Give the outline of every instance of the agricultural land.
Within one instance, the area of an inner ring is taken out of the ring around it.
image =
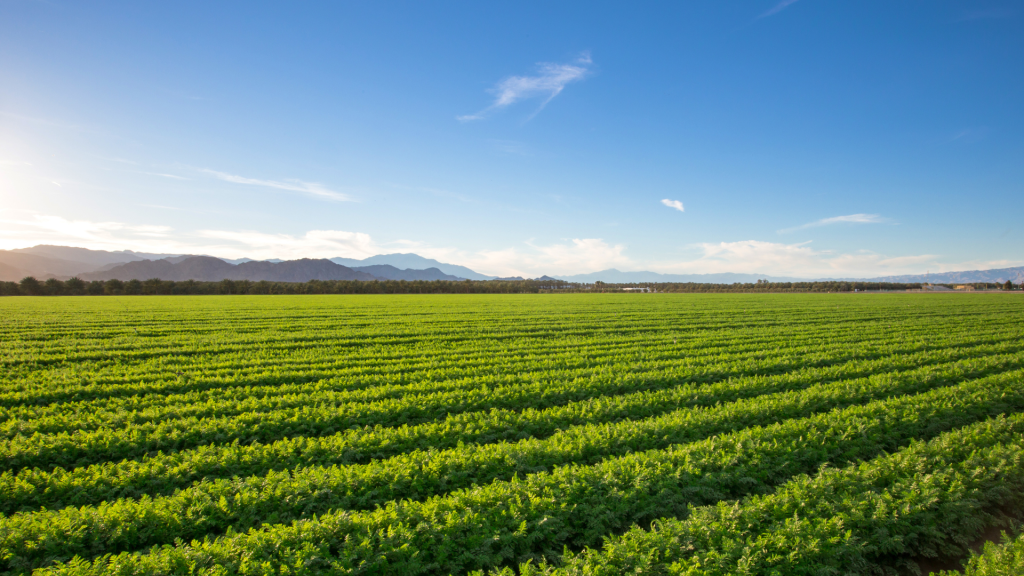
[[[1024,541],[1014,539],[1024,503],[1024,296],[1010,294],[526,294],[522,295],[392,295],[13,297],[0,299],[0,573],[53,575],[176,574],[567,574],[582,575],[663,574],[709,575],[912,574],[921,568],[958,569],[966,559],[968,575],[1011,574],[1024,567]]]

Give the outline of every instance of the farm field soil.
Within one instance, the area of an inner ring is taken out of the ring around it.
[[[1007,530],[1009,540],[971,561],[976,574],[1019,564],[1021,546],[1013,531],[1024,506],[1024,298],[1001,294],[570,294],[562,295],[77,297],[0,298],[0,572],[20,574],[780,574],[872,574],[956,562],[981,535]]]

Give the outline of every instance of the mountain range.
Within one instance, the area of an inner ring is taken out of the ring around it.
[[[40,245],[35,247],[12,250],[0,250],[0,281],[18,281],[27,276],[64,279],[76,276],[84,280],[121,280],[159,278],[166,280],[186,280],[217,281],[222,279],[297,282],[312,280],[460,280],[472,276],[476,279],[490,279],[465,267],[443,263],[413,254],[378,255],[364,260],[335,258],[352,266],[324,259],[277,260],[257,261],[246,258],[232,260],[201,255],[144,253],[129,251],[107,251],[61,246]]]
[[[490,280],[495,278],[478,273],[464,266],[443,263],[436,260],[425,258],[416,254],[407,253],[390,254],[373,256],[362,260],[343,258],[330,258],[334,263],[353,268],[359,268],[377,265],[387,265],[402,269],[424,270],[434,268],[445,274],[463,279],[476,280]]]
[[[93,250],[75,247],[40,245],[34,247],[0,251],[0,281],[18,281],[27,276],[64,279],[77,276],[84,280],[133,279],[195,280],[214,281],[225,279],[300,282],[311,280],[492,280],[497,278],[478,273],[464,266],[445,263],[410,253],[385,254],[362,259],[342,258],[256,261],[248,258],[229,259],[200,255]],[[557,279],[580,283],[604,282],[609,283],[672,282],[718,283],[755,282],[760,279],[776,282],[811,281],[811,279],[736,273],[696,274],[664,274],[647,271],[623,271],[610,269],[587,274],[555,275]],[[942,284],[985,282],[1024,282],[1024,267],[938,273],[922,275],[899,275],[871,278],[843,278],[839,280],[912,283],[927,282]],[[521,280],[514,277],[502,280]]]
[[[376,276],[338,265],[326,259],[304,259],[281,262],[250,261],[235,265],[210,256],[191,256],[175,263],[170,259],[134,261],[104,271],[82,274],[80,278],[87,281],[116,279],[122,280],[158,278],[172,281],[193,280],[202,281],[239,280],[286,282],[303,282],[311,280],[359,280],[368,281],[377,280]]]
[[[623,272],[616,269],[610,269],[591,273],[566,276],[555,276],[555,278],[570,282],[589,283],[600,281],[607,283],[642,283],[646,282],[701,283],[728,284],[737,283],[753,283],[760,279],[768,280],[774,282],[788,282],[807,281],[806,279],[778,277],[754,274],[726,273],[702,274],[664,274],[646,271]]]
[[[610,283],[671,282],[716,283],[729,284],[738,282],[743,283],[753,283],[760,279],[772,282],[845,281],[948,284],[965,283],[1002,283],[1009,280],[1017,284],[1024,282],[1024,267],[998,269],[965,271],[911,275],[898,275],[868,278],[805,278],[770,276],[761,274],[724,273],[708,274],[664,274],[646,271],[623,272],[615,269],[609,269],[592,273],[555,277],[564,281],[587,283],[599,281]]]
[[[104,270],[78,275],[83,280],[122,280],[158,278],[172,281],[191,280],[204,281],[239,280],[285,282],[304,282],[312,280],[355,280],[362,281],[385,280],[443,280],[458,281],[462,278],[444,274],[436,268],[421,270],[402,270],[390,265],[378,265],[350,268],[325,259],[304,259],[274,262],[268,261],[250,261],[234,264],[210,256],[192,256],[151,260],[135,261]]]
[[[997,283],[1003,283],[1008,280],[1016,284],[1024,283],[1024,267],[1014,267],[999,269],[964,271],[910,275],[888,276],[871,279],[880,282],[919,283],[949,284],[982,282]]]

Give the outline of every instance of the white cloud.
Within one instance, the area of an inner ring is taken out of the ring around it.
[[[953,263],[933,254],[891,256],[864,250],[846,253],[815,249],[808,242],[788,244],[751,240],[731,242],[708,242],[691,245],[693,256],[669,262],[637,262],[627,256],[625,244],[613,244],[597,238],[574,239],[548,244],[529,242],[509,248],[468,250],[435,246],[411,240],[376,241],[367,233],[335,230],[312,230],[298,235],[245,230],[217,230],[179,231],[167,226],[149,224],[143,225],[109,221],[97,222],[22,211],[0,210],[0,249],[20,248],[41,244],[66,245],[105,250],[129,250],[176,254],[205,254],[229,258],[280,259],[345,257],[363,258],[382,253],[412,252],[444,262],[465,265],[481,273],[498,276],[568,275],[617,268],[621,270],[648,270],[666,273],[709,273],[732,272],[808,278],[841,277],[865,278],[901,274],[1003,268],[1022,265],[1020,260],[977,260]]]
[[[601,239],[573,239],[569,242],[543,245],[527,242],[524,248],[513,247],[497,250],[482,250],[474,252],[423,249],[416,252],[441,260],[464,265],[484,274],[507,277],[512,276],[537,277],[543,275],[564,275],[591,272],[616,267],[629,267],[635,265],[625,254],[625,245],[610,245]]]
[[[346,194],[330,190],[318,183],[308,182],[297,180],[278,181],[249,178],[208,169],[203,169],[202,172],[212,175],[221,180],[239,184],[252,185],[305,193],[315,197],[338,201],[353,201],[351,197]]]
[[[863,213],[825,218],[798,226],[790,228],[779,230],[778,233],[786,233],[804,229],[842,223],[865,224],[870,224],[891,223],[890,219],[882,217],[876,214],[861,214]]]
[[[203,238],[225,241],[226,244],[207,246],[208,251],[217,255],[244,256],[256,259],[268,259],[329,258],[333,257],[364,258],[384,252],[382,248],[376,245],[368,234],[356,232],[329,230],[312,230],[301,236],[265,233],[254,231],[201,230],[196,234]]]
[[[662,198],[661,203],[670,208],[672,208],[681,212],[685,212],[685,210],[682,202],[677,200],[663,199]]]
[[[589,53],[585,53],[571,63],[566,64],[538,63],[538,74],[534,76],[512,76],[501,81],[491,91],[497,95],[491,105],[477,113],[456,117],[462,122],[482,119],[495,110],[503,108],[521,100],[537,97],[545,98],[534,115],[563,90],[566,85],[584,78],[590,71],[591,60]]]
[[[164,178],[182,180],[189,180],[189,179],[181,176],[170,174],[163,173],[149,172],[143,171],[139,173],[150,175],[159,176]]]
[[[0,218],[3,227],[0,231],[0,247],[5,249],[25,247],[41,244],[69,244],[97,249],[116,250],[128,249],[141,250],[156,244],[166,244],[173,229],[167,226],[153,225],[130,225],[118,222],[96,222],[85,220],[70,220],[57,216],[19,211],[13,215]]]
[[[33,214],[26,218],[0,218],[0,249],[20,248],[41,244],[68,245],[101,250],[125,250],[179,254],[204,254],[229,258],[247,257],[259,260],[277,258],[284,259],[344,257],[361,259],[378,254],[396,252],[415,252],[423,256],[464,265],[486,274],[505,276],[538,276],[545,274],[589,272],[616,266],[628,266],[632,263],[623,253],[625,249],[623,245],[610,245],[599,239],[574,239],[568,242],[542,245],[527,242],[525,246],[505,249],[469,251],[433,246],[409,240],[378,243],[367,233],[333,230],[313,230],[300,235],[243,230],[221,230],[207,229],[188,232],[176,231],[172,237],[170,227],[67,219],[56,216]]]
[[[780,12],[799,0],[782,0],[772,8],[760,15],[758,19],[767,17],[772,16]]]
[[[0,218],[0,249],[22,248],[42,244],[67,245],[100,250],[132,250],[136,251],[179,254],[203,254],[233,258],[248,257],[256,259],[279,258],[283,259],[344,257],[363,258],[388,251],[387,247],[377,246],[366,233],[328,230],[313,230],[299,236],[246,231],[204,230],[189,232],[175,231],[171,227],[156,225],[131,225],[119,222],[97,222],[85,220],[70,220],[57,216],[29,213]]]
[[[663,264],[655,267],[657,271],[676,273],[762,273],[766,275],[811,278],[834,277],[864,277],[923,272],[927,266],[936,266],[937,255],[930,254],[892,257],[868,251],[845,253],[813,249],[808,242],[788,244],[750,240],[733,242],[701,243],[693,245],[701,255],[693,260]]]

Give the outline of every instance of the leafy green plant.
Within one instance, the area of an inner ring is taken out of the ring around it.
[[[980,554],[972,554],[968,560],[962,573],[957,571],[941,571],[938,576],[992,576],[1008,576],[1024,574],[1024,534],[1020,534],[1015,539],[1002,532],[1002,543],[986,542]]]
[[[0,299],[0,565],[0,571],[66,574],[523,573],[780,574],[888,573],[920,557],[956,557],[981,531],[1010,525],[1004,515],[1024,512],[1018,497],[1024,492],[1024,311],[1014,299],[998,295],[620,295],[245,296]],[[971,559],[976,570],[1014,569],[1015,544],[1007,542]],[[167,286],[144,282],[139,286],[80,286],[76,291],[161,291]]]

